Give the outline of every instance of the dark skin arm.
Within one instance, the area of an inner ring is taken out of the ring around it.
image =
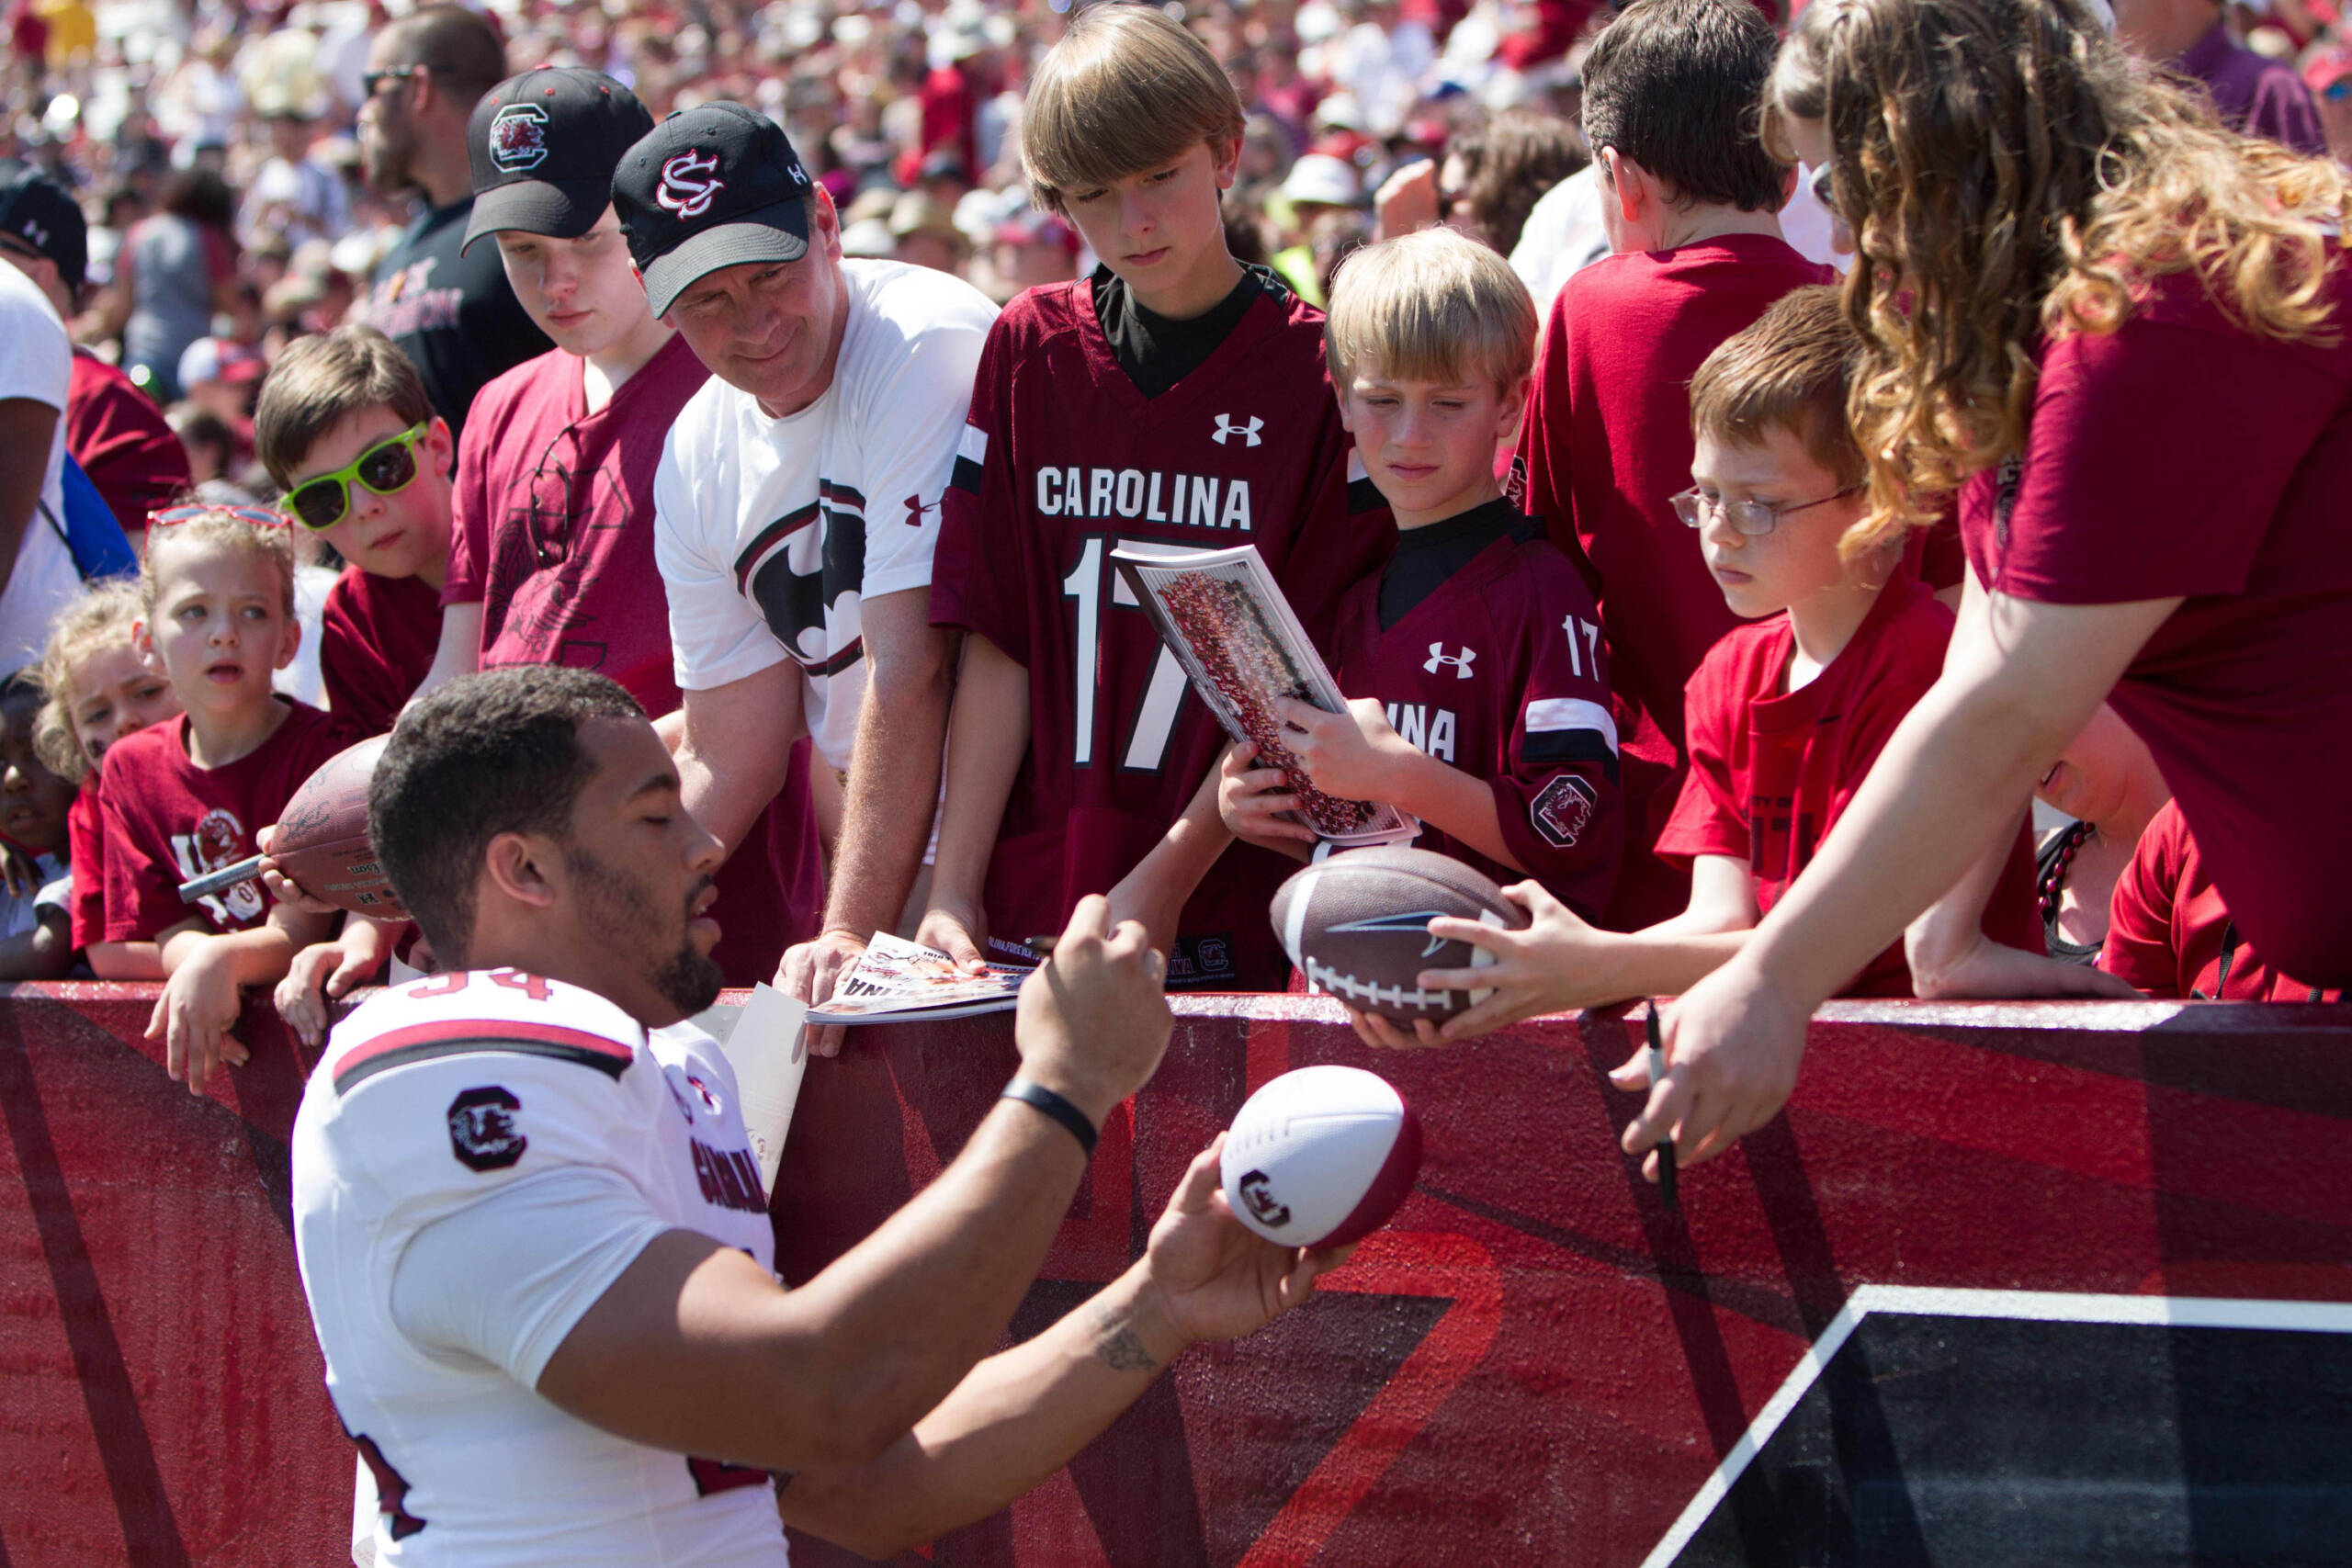
[[[0,560],[14,562],[28,526],[34,522],[46,472],[47,457],[59,417],[57,409],[29,399],[0,399]]]

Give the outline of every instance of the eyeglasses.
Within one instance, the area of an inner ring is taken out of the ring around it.
[[[189,503],[152,511],[147,513],[147,526],[151,529],[169,527],[207,517],[225,516],[257,526],[291,529],[291,520],[282,513],[264,508]]]
[[[1708,498],[1695,486],[1670,498],[1670,503],[1680,521],[1693,528],[1702,527],[1712,513],[1727,514],[1736,531],[1746,536],[1760,536],[1770,533],[1782,517],[1835,501],[1860,491],[1865,486],[1859,483],[1811,502],[1777,506],[1750,499],[1726,504],[1718,498]]]
[[[450,71],[450,66],[425,63],[415,63],[390,67],[362,73],[363,96],[374,97],[385,81],[405,81],[420,74]]]
[[[377,496],[390,496],[406,488],[417,477],[418,465],[413,447],[430,428],[428,420],[369,447],[348,466],[301,482],[286,495],[282,503],[308,530],[320,531],[337,525],[349,514],[350,503],[346,482],[355,480]]]

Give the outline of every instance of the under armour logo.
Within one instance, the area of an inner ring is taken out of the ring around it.
[[[669,158],[662,165],[662,179],[656,195],[657,204],[685,220],[696,218],[707,211],[724,182],[713,176],[719,164],[718,156],[690,150]]]
[[[912,527],[922,527],[926,514],[938,511],[943,502],[935,501],[926,504],[922,502],[919,494],[908,496],[905,500],[907,514],[905,521],[907,525]]]
[[[1444,646],[1442,642],[1432,642],[1430,646],[1430,658],[1423,663],[1425,671],[1434,674],[1443,666],[1453,666],[1457,679],[1466,680],[1472,677],[1471,664],[1476,656],[1476,651],[1465,645],[1458,656],[1449,656],[1443,651]]]
[[[1216,427],[1212,439],[1222,446],[1232,434],[1243,436],[1247,446],[1255,447],[1263,444],[1260,433],[1263,426],[1263,420],[1257,416],[1250,416],[1246,425],[1235,423],[1227,414],[1220,413],[1215,416]]]

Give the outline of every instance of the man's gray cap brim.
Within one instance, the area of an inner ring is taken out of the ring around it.
[[[704,276],[728,266],[757,263],[786,263],[798,260],[808,251],[808,239],[771,220],[788,212],[793,219],[805,222],[805,208],[797,197],[739,220],[698,231],[641,270],[653,315],[664,316],[683,291]]]

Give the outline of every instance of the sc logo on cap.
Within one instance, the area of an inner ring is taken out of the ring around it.
[[[692,220],[707,212],[725,182],[713,176],[719,164],[718,156],[691,150],[673,156],[663,164],[662,183],[656,193],[656,203],[683,220]]]
[[[548,116],[535,104],[518,103],[503,107],[492,118],[488,132],[489,154],[493,165],[505,174],[516,174],[537,166],[548,154],[544,134]]]

